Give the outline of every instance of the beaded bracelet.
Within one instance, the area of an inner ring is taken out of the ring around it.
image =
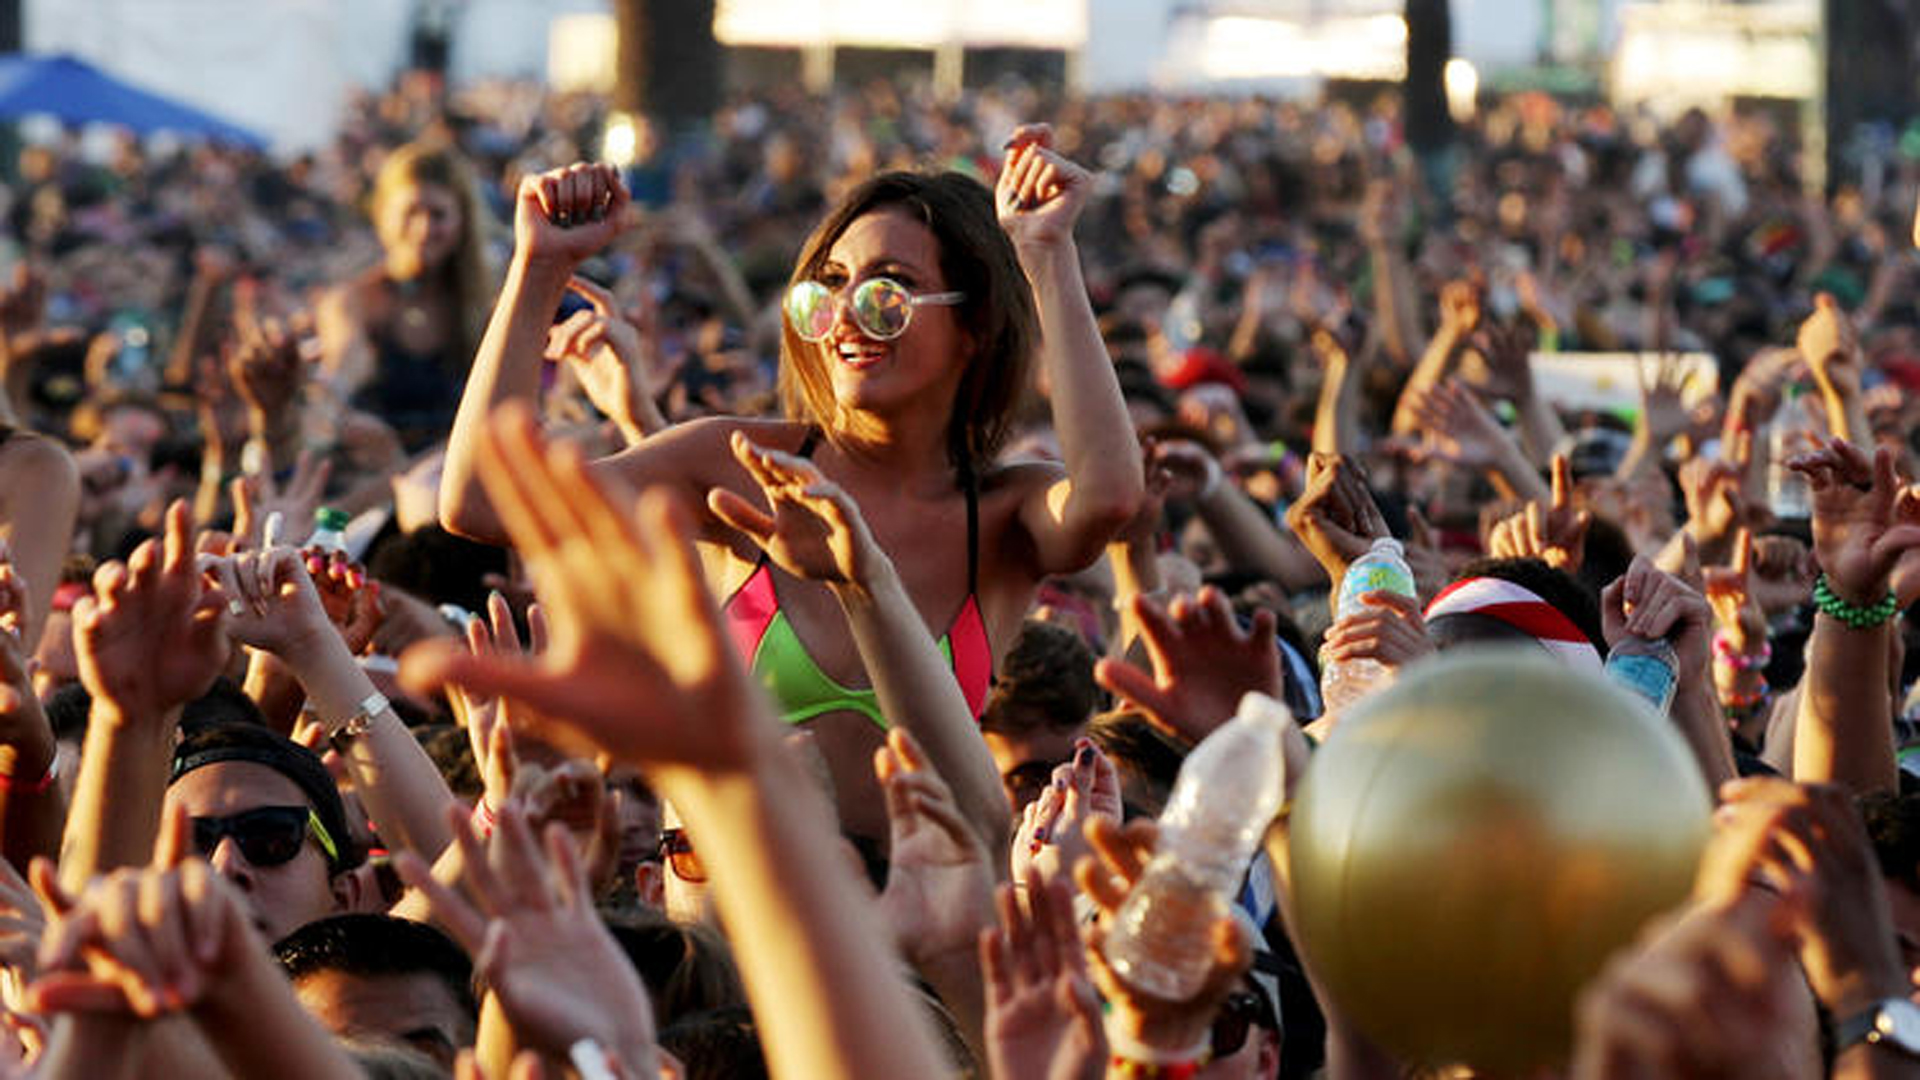
[[[1771,643],[1763,638],[1759,651],[1751,653],[1739,651],[1723,631],[1716,631],[1712,639],[1712,649],[1716,660],[1734,669],[1743,671],[1765,668],[1772,661]]]
[[[1887,622],[1899,609],[1899,602],[1890,588],[1883,599],[1873,605],[1863,606],[1847,602],[1832,591],[1827,576],[1823,573],[1816,580],[1813,595],[1814,602],[1819,611],[1855,630],[1875,628]]]
[[[1729,714],[1745,714],[1770,699],[1770,688],[1764,685],[1752,692],[1722,691],[1719,696],[1723,711]]]

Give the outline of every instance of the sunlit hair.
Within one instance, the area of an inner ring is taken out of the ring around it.
[[[1033,297],[1010,240],[998,224],[990,191],[977,180],[956,172],[930,173],[888,172],[857,186],[818,226],[802,248],[790,283],[817,279],[833,246],[855,220],[875,211],[900,211],[927,226],[937,243],[946,289],[965,293],[965,302],[950,310],[972,345],[948,421],[947,446],[950,461],[962,472],[976,471],[990,461],[1008,434],[1018,403],[1029,385],[1031,361],[1040,336]],[[827,344],[807,344],[784,322],[779,392],[786,415],[818,425],[829,439],[848,435],[850,425],[835,395],[826,362]]]
[[[455,355],[463,366],[475,353],[491,312],[496,287],[487,255],[486,212],[474,170],[458,149],[443,140],[421,140],[401,145],[386,156],[374,183],[368,208],[374,220],[380,220],[387,200],[411,185],[438,185],[453,194],[461,214],[460,234],[447,265],[436,269],[451,282],[459,324]]]

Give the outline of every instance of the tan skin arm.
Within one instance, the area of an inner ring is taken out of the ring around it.
[[[1815,617],[1797,704],[1793,753],[1793,778],[1802,783],[1833,783],[1857,795],[1896,789],[1898,770],[1892,738],[1892,695],[1888,682],[1890,624],[1857,629],[1822,612]],[[1873,458],[1841,440],[1831,440],[1821,451],[1795,459],[1794,467],[1807,475],[1812,491],[1815,553],[1831,591],[1848,604],[1871,606],[1887,595],[1896,564],[1920,554],[1920,494],[1899,484],[1890,453],[1883,446]]]
[[[445,648],[408,655],[402,675],[416,689],[451,681],[481,693],[510,696],[530,704],[545,737],[643,767],[654,787],[677,807],[711,871],[714,897],[730,935],[775,1077],[835,1076],[914,1077],[942,1075],[943,1065],[921,1018],[873,930],[876,912],[838,851],[832,815],[815,781],[782,744],[780,732],[728,640],[687,536],[691,524],[666,493],[648,492],[635,511],[630,496],[606,494],[567,448],[550,454],[522,409],[489,424],[477,446],[487,482],[540,589],[552,633],[549,649],[534,659]],[[591,550],[571,541],[583,534],[595,537]]]
[[[1146,494],[1141,458],[1126,406],[1089,302],[1071,229],[1092,188],[1092,175],[1051,150],[1051,130],[1042,125],[1017,130],[994,194],[1002,225],[1012,239],[1035,296],[1043,339],[1042,359],[1052,391],[1053,417],[1067,476],[1025,500],[1017,517],[1034,542],[1040,576],[1082,569],[1100,556],[1106,543],[1132,520]]]
[[[79,476],[71,455],[55,441],[23,432],[14,436],[0,452],[0,536],[11,550],[11,562],[26,584],[27,594],[23,640],[30,650],[37,644],[59,582],[61,567],[70,548],[79,502]]]

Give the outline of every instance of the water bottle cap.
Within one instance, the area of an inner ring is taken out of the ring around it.
[[[1392,537],[1383,537],[1375,540],[1371,546],[1370,551],[1385,551],[1397,556],[1403,555],[1404,547],[1401,541]]]
[[[328,530],[338,532],[344,531],[351,519],[350,515],[342,510],[329,507],[322,507],[315,510],[314,521],[317,530]]]

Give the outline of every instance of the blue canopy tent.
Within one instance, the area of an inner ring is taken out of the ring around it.
[[[263,148],[267,141],[258,134],[200,110],[129,85],[74,57],[15,54],[0,57],[0,119],[45,114],[68,124],[107,123],[123,126],[143,135],[164,131]]]

